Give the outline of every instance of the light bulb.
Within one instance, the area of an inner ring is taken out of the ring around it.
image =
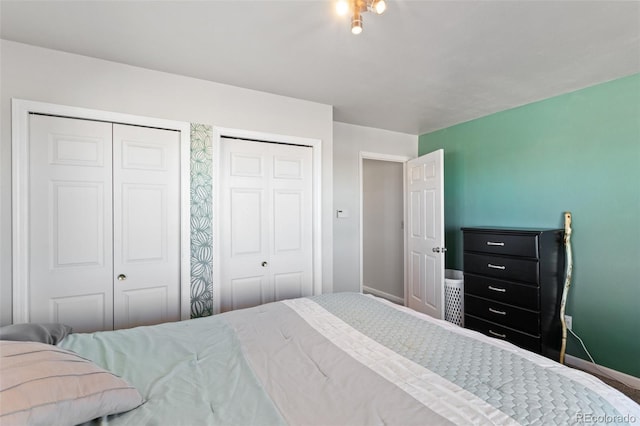
[[[343,16],[346,15],[349,10],[349,5],[347,1],[348,0],[338,0],[336,4],[336,11],[339,16]]]
[[[382,14],[386,9],[386,4],[385,0],[377,0],[374,5],[374,9],[377,14]]]
[[[363,24],[361,14],[357,13],[352,17],[351,30],[352,34],[357,35],[361,33],[363,29]]]

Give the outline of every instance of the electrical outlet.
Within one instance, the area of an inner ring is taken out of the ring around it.
[[[566,315],[565,316],[565,323],[568,330],[572,330],[572,316]]]

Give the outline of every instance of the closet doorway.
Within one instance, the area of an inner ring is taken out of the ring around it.
[[[361,240],[360,261],[361,291],[378,296],[399,304],[405,305],[405,235],[404,230],[405,216],[404,185],[405,163],[410,157],[405,157],[371,153],[361,153],[360,158],[361,204]]]
[[[188,218],[189,170],[189,127],[187,123],[13,99],[13,189],[13,322],[61,322],[72,326],[76,332],[111,330],[189,318],[189,222]]]
[[[226,138],[221,138],[220,157],[222,161],[219,199],[221,228],[220,254],[222,265],[220,285],[221,291],[221,312],[240,309],[280,300],[313,295],[312,196],[312,147]]]
[[[213,206],[214,220],[214,275],[213,300],[214,314],[289,298],[319,294],[322,290],[321,172],[322,168],[321,140],[233,129],[215,128],[213,141],[214,175],[213,193],[217,195]]]

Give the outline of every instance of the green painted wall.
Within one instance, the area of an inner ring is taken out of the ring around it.
[[[462,269],[462,226],[563,227],[563,211],[573,213],[574,275],[566,312],[573,316],[573,329],[584,341],[597,363],[640,378],[640,74],[631,76],[502,112],[420,136],[419,155],[441,148],[445,150],[445,219],[447,252],[446,267]],[[587,359],[575,338],[570,336],[567,353]]]

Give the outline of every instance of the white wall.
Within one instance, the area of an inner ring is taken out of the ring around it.
[[[323,256],[323,292],[332,291],[333,264],[332,198],[333,182],[332,164],[333,154],[333,115],[331,106],[190,78],[2,40],[0,46],[0,101],[1,107],[0,138],[0,324],[11,323],[11,98],[17,98],[160,118],[201,123],[224,127],[319,139],[322,140]]]
[[[418,136],[343,123],[335,122],[333,126],[333,160],[334,186],[333,197],[334,238],[333,242],[334,252],[334,260],[333,291],[359,291],[360,287],[360,184],[359,180],[360,166],[360,152],[368,152],[401,156],[416,157],[418,152]],[[338,209],[348,209],[350,217],[338,219],[334,211]]]

